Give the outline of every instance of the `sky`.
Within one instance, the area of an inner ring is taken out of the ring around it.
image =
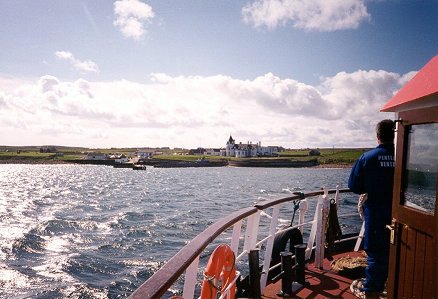
[[[0,0],[0,145],[59,145],[97,148],[124,147],[170,147],[197,148],[224,147],[230,135],[238,142],[261,142],[263,146],[273,145],[287,148],[372,147],[376,144],[374,125],[381,119],[394,118],[394,113],[380,113],[381,107],[438,52],[438,0],[171,0],[83,0],[69,1],[47,0]]]

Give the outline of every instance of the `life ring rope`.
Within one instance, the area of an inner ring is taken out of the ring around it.
[[[207,282],[211,284],[212,287],[216,289],[216,290],[220,292],[221,290],[214,282],[215,276],[208,276],[204,274],[204,281],[206,280]]]

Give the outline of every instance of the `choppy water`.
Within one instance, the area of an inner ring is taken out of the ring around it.
[[[255,168],[150,168],[144,172],[100,166],[58,165],[0,165],[0,298],[124,298],[133,291],[192,238],[220,217],[261,200],[287,196],[294,190],[312,191],[324,186],[333,188],[338,184],[345,188],[349,173],[349,169],[289,169]],[[356,203],[351,201],[352,210]]]

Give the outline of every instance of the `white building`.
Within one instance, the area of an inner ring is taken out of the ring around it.
[[[129,158],[124,154],[113,154],[106,157],[108,158],[106,159],[110,160],[114,160],[115,163],[119,163],[119,164],[123,163],[127,163],[129,162]]]
[[[236,148],[235,141],[230,134],[230,137],[226,144],[225,152],[225,156],[235,156],[235,150]]]
[[[216,156],[220,156],[222,151],[221,149],[207,149],[204,151],[204,155]]]
[[[102,153],[94,152],[90,153],[89,152],[85,158],[87,160],[105,160],[107,159],[107,155]]]
[[[280,147],[276,146],[261,146],[261,142],[254,144],[251,141],[246,144],[241,144],[243,143],[236,144],[235,140],[234,140],[231,135],[226,144],[225,150],[221,150],[221,155],[226,156],[230,156],[240,158],[249,157],[272,156],[276,153],[280,151]]]
[[[146,158],[151,157],[153,156],[153,152],[137,152],[136,154],[139,159],[143,159]]]

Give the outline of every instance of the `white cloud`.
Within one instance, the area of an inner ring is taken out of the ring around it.
[[[115,27],[119,29],[125,37],[129,38],[133,38],[135,40],[139,40],[145,35],[146,31],[145,27],[147,23],[151,22],[155,15],[153,11],[151,6],[138,0],[120,0],[114,2],[114,13],[116,18],[113,23]]]
[[[337,109],[332,111],[339,117],[344,114],[350,115],[351,119],[360,118],[364,118],[368,119],[372,118],[376,111],[378,111],[388,99],[392,97],[393,92],[400,87],[400,75],[382,70],[376,71],[373,70],[367,71],[360,70],[352,73],[341,72],[330,78],[326,78],[322,83],[322,88],[326,90],[325,97],[329,105]]]
[[[357,28],[363,21],[370,20],[370,16],[365,5],[365,0],[256,0],[243,7],[242,12],[243,18],[246,23],[251,24],[255,27],[266,27],[271,29],[291,23],[293,27],[310,31],[332,31]]]
[[[404,85],[414,77],[418,72],[419,71],[413,71],[409,72],[405,74],[400,78],[399,83],[402,87]]]
[[[75,69],[81,72],[95,72],[95,73],[99,72],[99,69],[96,63],[90,60],[86,60],[82,61],[74,57],[74,56],[71,52],[65,51],[55,51],[55,56],[60,59],[69,61],[73,66]]]
[[[193,76],[174,77],[164,74],[152,74],[150,82],[146,84],[129,81],[95,82],[79,79],[73,82],[66,82],[52,76],[44,76],[32,83],[22,83],[13,91],[0,88],[0,133],[5,144],[59,144],[98,147],[126,146],[217,147],[223,146],[230,133],[240,142],[252,141],[291,147],[371,146],[375,143],[374,127],[378,120],[394,116],[382,114],[378,111],[399,87],[403,77],[407,76],[380,70],[358,71],[351,73],[341,72],[331,77],[321,79],[320,84],[313,86],[288,78],[282,79],[269,72],[252,80],[241,80],[221,75],[207,77]]]

